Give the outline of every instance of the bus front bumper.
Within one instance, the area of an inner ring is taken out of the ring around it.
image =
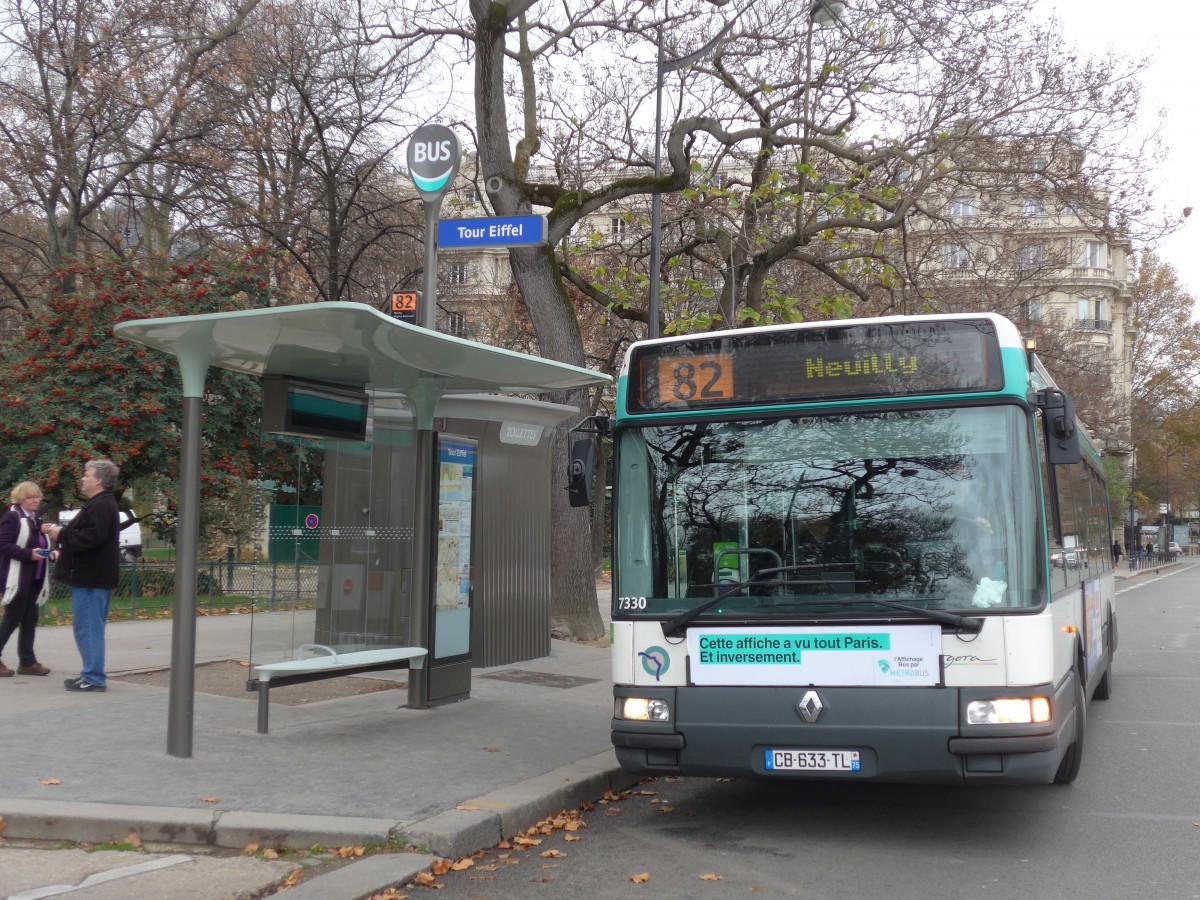
[[[997,689],[959,688],[848,688],[742,687],[614,688],[619,707],[622,697],[653,694],[671,704],[671,722],[636,722],[613,718],[611,738],[620,765],[630,773],[648,775],[676,774],[719,777],[824,778],[923,783],[1050,783],[1075,730],[1069,679],[1054,695],[1052,721],[1038,725],[964,726],[962,711],[970,700],[997,694]],[[767,768],[768,750],[837,750],[858,752],[860,769],[852,772],[778,772]],[[815,722],[807,722],[797,706],[809,690],[818,692],[823,707]],[[1005,694],[1026,693],[1032,696],[1052,692],[1050,685],[1032,688],[1002,689]]]

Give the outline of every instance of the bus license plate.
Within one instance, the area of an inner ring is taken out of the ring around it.
[[[861,756],[859,751],[839,749],[806,750],[796,749],[783,750],[779,749],[766,749],[765,766],[768,771],[815,771],[820,772],[843,771],[858,772],[861,768]]]

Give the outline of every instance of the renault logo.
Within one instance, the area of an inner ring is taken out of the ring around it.
[[[817,692],[811,690],[806,692],[797,705],[797,709],[805,722],[812,723],[816,722],[823,710],[823,704]]]

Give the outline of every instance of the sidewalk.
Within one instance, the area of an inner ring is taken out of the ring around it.
[[[402,688],[294,706],[271,702],[270,734],[256,734],[256,697],[195,694],[193,756],[184,760],[166,755],[168,689],[123,682],[120,676],[169,666],[171,620],[110,622],[107,633],[108,692],[92,695],[65,692],[62,679],[78,673],[78,658],[69,626],[38,628],[38,659],[54,670],[52,676],[0,678],[0,727],[4,773],[0,802],[6,838],[120,843],[133,830],[143,840],[240,848],[255,840],[266,846],[305,848],[405,842],[449,858],[463,856],[520,832],[546,816],[635,782],[617,767],[609,739],[611,696],[609,649],[554,640],[550,657],[474,672],[470,699],[430,710],[406,710],[407,691]],[[197,619],[196,662],[248,658],[251,616],[232,615]],[[417,872],[429,858],[406,855]],[[312,890],[337,871],[299,886]],[[404,673],[375,673],[403,680]]]

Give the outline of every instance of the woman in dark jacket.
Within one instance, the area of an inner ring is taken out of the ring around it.
[[[0,518],[0,600],[3,604],[3,617],[0,621],[0,654],[14,631],[18,631],[18,666],[16,672],[23,675],[47,675],[51,670],[38,662],[34,652],[34,638],[40,607],[48,597],[49,581],[48,539],[41,532],[41,521],[38,513],[42,500],[41,490],[35,483],[26,481],[17,485],[11,492],[12,505]],[[0,661],[0,677],[10,677],[15,673]]]

